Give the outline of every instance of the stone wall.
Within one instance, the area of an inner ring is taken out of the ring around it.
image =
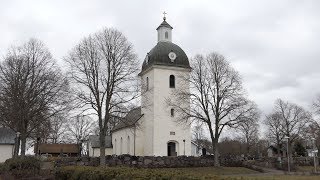
[[[214,166],[214,157],[212,156],[197,157],[187,156],[170,157],[166,156],[161,157],[159,156],[139,156],[122,155],[118,156],[106,156],[106,166],[119,166],[140,167],[151,168],[174,167],[197,167]],[[63,158],[56,161],[55,166],[59,167],[60,166],[76,165],[93,166],[99,166],[99,157],[91,157],[73,158],[69,158]],[[219,160],[221,161],[221,166],[242,166],[243,164],[241,160],[229,158],[223,158]]]

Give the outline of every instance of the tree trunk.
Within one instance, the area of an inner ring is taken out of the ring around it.
[[[99,136],[100,140],[100,166],[105,166],[105,135],[106,137],[105,133],[106,134],[103,128],[100,128],[100,134],[99,132],[100,138]]]
[[[21,133],[21,156],[25,156],[26,148],[26,135],[23,133]]]
[[[215,136],[214,137],[213,132],[212,127],[210,122],[207,123],[209,129],[211,140],[213,148],[214,156],[214,166],[218,167],[220,166],[219,159],[218,141],[217,134],[218,134],[216,129],[215,134],[217,135]]]
[[[292,148],[292,145],[289,141],[288,149],[288,153],[290,161],[290,164],[294,163],[292,162],[293,160]]]
[[[17,157],[19,153],[20,145],[20,139],[17,135],[15,138],[14,156],[15,157]]]
[[[280,145],[277,145],[277,155],[278,159],[280,157],[282,157],[280,150]]]
[[[218,140],[214,139],[213,143],[214,147],[213,145],[214,149],[214,165],[215,167],[219,167],[220,166],[219,157],[219,151],[218,144]]]

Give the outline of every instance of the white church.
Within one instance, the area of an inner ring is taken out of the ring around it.
[[[106,155],[114,155],[128,154],[138,156],[180,156],[182,155],[191,156],[191,131],[189,125],[182,125],[177,123],[177,114],[176,110],[168,105],[166,101],[169,98],[174,100],[174,92],[182,89],[189,91],[189,83],[183,83],[182,75],[188,77],[191,70],[188,58],[184,51],[177,45],[172,42],[172,27],[166,21],[165,16],[162,22],[157,29],[158,37],[158,42],[147,54],[143,63],[141,71],[139,74],[143,83],[142,88],[141,106],[130,111],[122,122],[112,130],[112,138],[106,136]],[[100,156],[99,149],[98,137],[92,136],[89,139],[89,156]],[[190,107],[189,100],[185,99],[185,106]]]

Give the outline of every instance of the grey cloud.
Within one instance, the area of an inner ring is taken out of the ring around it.
[[[24,41],[31,37],[35,37],[44,41],[52,52],[55,58],[62,64],[62,59],[74,45],[84,37],[105,27],[115,27],[124,33],[133,44],[142,62],[145,55],[156,43],[156,28],[162,21],[162,12],[167,11],[168,15],[167,20],[173,27],[173,41],[184,49],[190,58],[198,53],[208,53],[212,51],[216,51],[226,56],[243,77],[244,85],[248,92],[249,97],[256,102],[265,113],[271,111],[275,98],[282,98],[306,106],[311,102],[313,97],[320,92],[319,62],[320,58],[320,1],[314,0],[307,1],[293,0],[268,0],[254,1],[250,0],[232,1],[187,1],[183,0],[175,1],[150,1],[146,0],[134,1],[104,1],[100,0],[86,1],[73,0],[67,1],[20,1],[14,1],[0,2],[0,55],[4,55],[8,47],[12,44],[16,44]]]

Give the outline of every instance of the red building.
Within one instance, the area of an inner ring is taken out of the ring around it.
[[[42,155],[45,154],[50,154],[54,157],[63,156],[75,157],[78,156],[80,151],[79,146],[78,144],[39,144],[38,150],[38,154]],[[36,152],[36,149],[35,150]]]

